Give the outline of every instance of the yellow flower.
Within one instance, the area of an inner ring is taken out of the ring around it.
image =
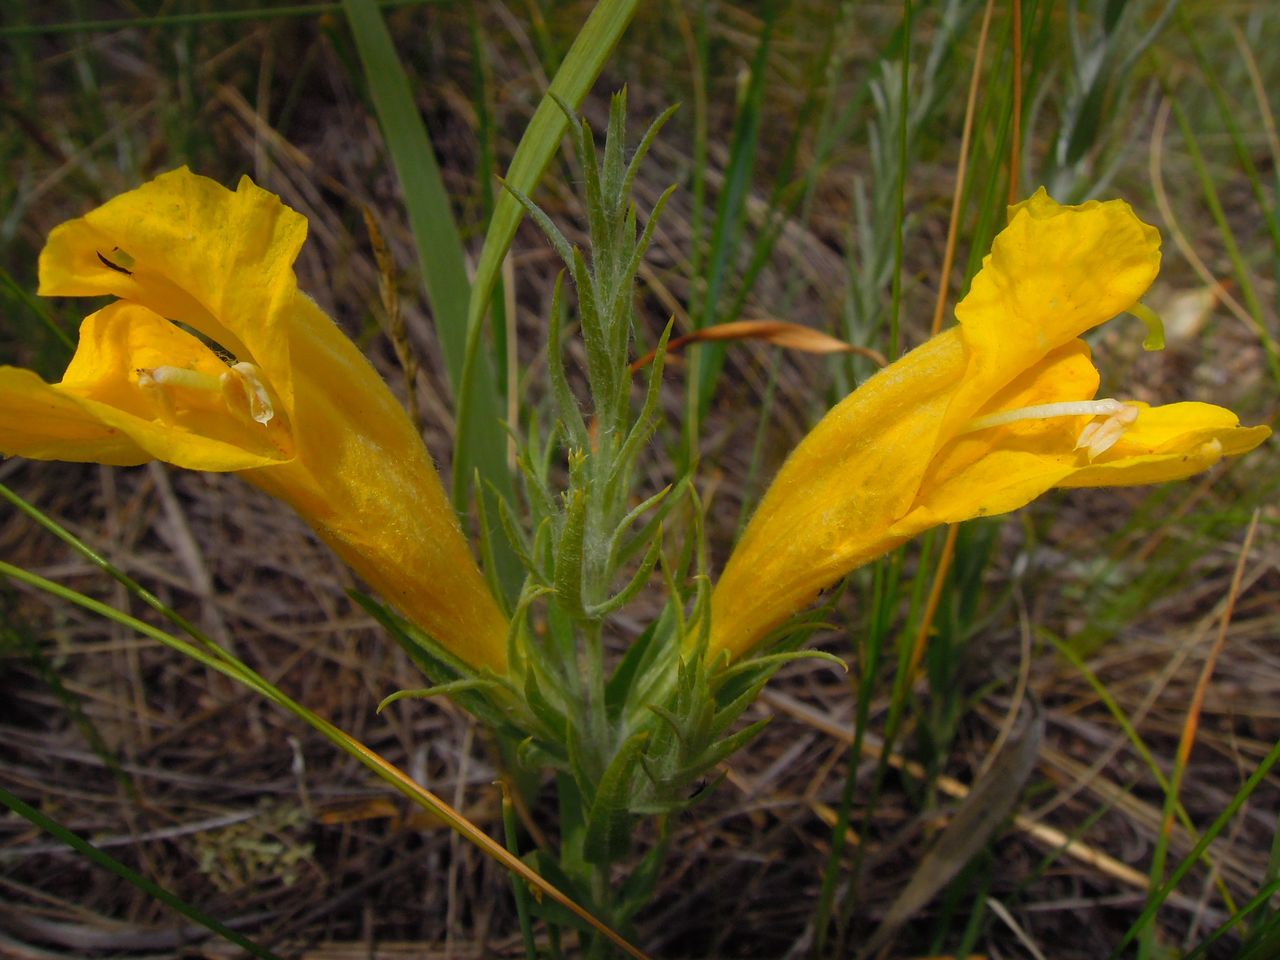
[[[1120,200],[1060,206],[1042,190],[1016,207],[956,312],[959,323],[882,370],[830,411],[789,456],[754,515],[713,592],[710,652],[740,656],[847,572],[933,526],[1018,509],[1052,487],[1112,486],[1151,483],[1185,477],[1257,446],[1271,433],[1266,426],[1242,428],[1231,411],[1201,402],[1158,406],[1093,399],[1100,379],[1080,334],[1135,306],[1159,271],[1159,235]]]
[[[53,230],[40,258],[40,294],[52,296],[114,296],[121,298],[84,320],[77,350],[61,382],[50,386],[29,370],[0,366],[0,450],[9,455],[126,465],[157,459],[191,469],[239,472],[247,481],[290,504],[355,571],[426,632],[470,665],[505,672],[507,624],[474,561],[426,449],[398,402],[359,350],[297,285],[293,265],[306,236],[307,220],[244,177],[234,193],[183,168],[161,177]]]

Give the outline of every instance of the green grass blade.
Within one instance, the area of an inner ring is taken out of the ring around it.
[[[719,308],[732,260],[739,250],[747,211],[747,198],[753,177],[762,124],[766,88],[765,77],[777,11],[776,4],[767,4],[762,14],[764,22],[752,63],[748,87],[736,119],[728,166],[719,197],[706,268],[706,294],[694,318],[699,330],[719,321]],[[698,424],[706,413],[724,360],[725,348],[720,344],[704,344],[699,350],[697,359],[698,373],[693,382],[698,390],[696,416],[691,418],[691,424]]]
[[[1184,804],[1175,797],[1176,790],[1122,707],[1098,676],[1087,665],[1081,655],[1068,644],[1051,635],[1045,634],[1057,651],[1077,669],[1119,726],[1166,796],[1174,796],[1172,808],[1190,838],[1198,840],[1197,830]],[[1228,906],[1234,906],[1228,889],[1220,881],[1217,888]],[[1206,858],[1205,866],[1216,870],[1216,865]],[[1162,837],[1161,844],[1168,842]]]
[[[1207,954],[1210,947],[1242,922],[1257,909],[1265,907],[1280,890],[1280,881],[1273,881],[1267,884],[1252,898],[1209,935],[1189,953],[1185,956],[1184,960],[1197,960]]]
[[[469,24],[473,54],[472,72],[473,90],[471,99],[476,113],[476,136],[478,147],[475,181],[479,191],[483,222],[488,223],[492,218],[496,201],[498,178],[497,144],[499,131],[495,116],[495,79],[489,51],[490,41],[485,31],[478,8],[473,6],[469,12]],[[508,322],[514,327],[514,317],[508,317],[500,281],[491,300],[493,310],[492,333],[493,337],[492,354],[495,370],[499,371],[497,386],[501,399],[506,401],[506,420],[513,428],[518,422],[518,412],[512,398],[518,391],[518,383],[512,382],[511,367],[516,362],[514,330],[508,331]],[[500,373],[507,369],[508,377],[506,381]]]
[[[1218,190],[1184,108],[1178,99],[1170,98],[1174,114],[1202,188],[1204,200],[1218,229],[1248,313],[1253,319],[1254,330],[1265,352],[1272,377],[1280,383],[1280,347],[1266,329],[1264,312],[1231,225],[1223,208]]]
[[[75,343],[69,334],[59,325],[45,305],[34,297],[4,268],[0,266],[0,288],[6,291],[30,311],[48,332],[66,351],[64,359],[68,359],[75,350]]]
[[[189,636],[208,648],[218,649],[216,644],[197,627],[107,559],[72,534],[57,522],[3,484],[0,484],[0,497],[70,546],[91,563],[106,573]]]
[[[222,648],[78,538],[1,484],[1,495],[128,588],[133,593],[195,639],[194,643],[169,633],[102,602],[1,560],[0,578],[7,577],[98,614],[189,657],[237,681],[301,719],[337,747],[352,756],[404,796],[430,812],[517,877],[565,907],[629,955],[643,960],[645,955],[521,861],[464,816],[358,740],[293,699],[230,652]]]
[[[906,170],[908,162],[908,134],[910,107],[910,69],[912,6],[908,0],[903,7],[903,31],[904,35],[900,79],[900,116],[898,120],[898,151],[897,178],[895,186],[896,205],[896,227],[894,239],[894,255],[891,288],[891,301],[888,349],[886,355],[890,361],[896,360],[900,352],[900,320],[902,301],[902,267],[904,255]]]
[[[259,7],[236,10],[211,10],[185,13],[173,13],[151,16],[123,17],[100,19],[79,19],[50,23],[27,23],[0,27],[0,38],[9,37],[41,36],[80,32],[91,33],[147,27],[173,27],[244,21],[257,21],[288,17],[316,17],[342,11],[342,2],[312,3]],[[447,0],[378,0],[377,6],[384,9],[407,6],[443,3]]]
[[[401,187],[419,254],[420,264],[455,397],[457,424],[453,464],[456,476],[470,477],[475,471],[503,497],[514,499],[514,489],[506,458],[507,435],[503,426],[492,369],[488,362],[466,361],[469,302],[471,298],[463,245],[427,130],[385,22],[374,0],[344,0],[344,7],[367,80],[369,92]],[[522,575],[513,553],[502,542],[494,545],[501,582],[511,590],[517,590]],[[454,482],[454,507],[461,515],[467,512],[467,486]]]
[[[0,803],[70,847],[87,860],[110,871],[118,877],[191,920],[262,960],[280,960],[279,956],[255,943],[219,921],[186,902],[159,885],[97,848],[5,789],[0,786]]]
[[[1268,195],[1261,175],[1252,157],[1251,151],[1245,141],[1245,134],[1237,117],[1238,108],[1231,103],[1217,69],[1211,61],[1183,9],[1178,9],[1180,31],[1193,53],[1217,108],[1218,117],[1230,137],[1235,157],[1241,171],[1248,181],[1256,202],[1256,210],[1263,215],[1276,257],[1280,260],[1280,220],[1274,203]]]
[[[531,196],[559,146],[568,121],[556,98],[576,108],[594,83],[635,12],[639,0],[600,0],[592,11],[561,64],[521,138],[504,180],[521,193]],[[480,420],[469,407],[482,399],[482,391],[472,389],[472,381],[484,379],[488,370],[478,359],[484,317],[504,259],[525,212],[518,199],[508,190],[499,195],[489,224],[471,288],[466,315],[465,351],[458,394],[458,428],[453,465],[452,487],[455,504],[465,500],[472,473],[471,469],[473,436],[464,426]],[[370,0],[346,0],[352,3]]]
[[[0,576],[9,578],[100,615],[189,657],[241,683],[294,715],[410,800],[437,816],[448,826],[511,872],[572,912],[631,956],[644,960],[645,955],[508,851],[472,822],[377,753],[330,722],[293,699],[232,654],[221,648],[200,646],[157,628],[107,604],[1,560]]]
[[[898,579],[902,553],[897,551],[892,559],[876,561],[866,605],[871,612],[857,660],[859,676],[850,680],[851,689],[856,690],[854,736],[849,746],[848,761],[835,822],[831,834],[831,847],[823,872],[821,891],[813,914],[818,956],[828,956],[826,949],[843,853],[851,824],[858,769],[863,757],[863,744],[870,717],[870,707],[885,648],[884,643],[892,617],[890,610],[896,607]]]
[[[1116,960],[1123,955],[1125,948],[1143,931],[1147,929],[1160,908],[1190,870],[1201,858],[1210,845],[1232,821],[1259,785],[1265,782],[1272,769],[1280,760],[1280,742],[1277,742],[1224,809],[1165,883],[1151,893],[1146,907],[1111,953],[1110,960]]]
[[[24,657],[40,680],[48,687],[80,735],[132,801],[138,802],[140,798],[136,784],[109,746],[91,716],[85,711],[81,697],[65,685],[54,662],[20,616],[11,592],[6,590],[0,596],[0,656],[6,659],[14,655]]]

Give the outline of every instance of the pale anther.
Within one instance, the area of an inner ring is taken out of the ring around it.
[[[234,364],[222,377],[223,381],[234,380],[239,383],[244,393],[252,419],[261,424],[268,424],[274,418],[274,410],[270,395],[261,377],[261,370],[254,364],[242,361]]]
[[[1076,442],[1075,449],[1084,450],[1088,459],[1092,461],[1112,447],[1123,435],[1127,427],[1131,426],[1138,419],[1139,409],[1135,406],[1122,404],[1122,409],[1100,421],[1092,421],[1083,428]]]

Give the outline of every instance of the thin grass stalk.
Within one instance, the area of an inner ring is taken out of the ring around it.
[[[949,278],[957,244],[961,208],[966,176],[968,154],[987,38],[995,0],[988,0],[982,18],[967,99],[946,244],[930,334],[936,335],[940,332],[948,299]],[[954,555],[959,527],[950,525],[934,574],[924,615],[914,642],[907,672],[914,678],[924,652]],[[1010,156],[1011,174],[1011,192],[1016,179],[1012,172],[1017,162],[1015,153]],[[1015,55],[1015,65],[1020,68],[1020,59]]]
[[[1162,878],[1176,810],[1182,785],[1199,725],[1199,721],[1208,684],[1226,640],[1227,633],[1241,589],[1244,572],[1261,515],[1256,509],[1240,550],[1239,558],[1228,591],[1225,607],[1221,616],[1219,629],[1205,661],[1191,698],[1166,792],[1161,826],[1155,846],[1150,873],[1152,888],[1156,887]],[[1155,930],[1150,925],[1144,933],[1140,955],[1147,954],[1154,945]]]
[[[4,625],[0,627],[0,652],[6,655],[15,652],[25,654],[40,680],[47,685],[85,742],[124,791],[130,801],[136,804],[142,803],[142,796],[135,780],[108,745],[97,725],[84,709],[82,698],[65,686],[51,657],[47,655],[38,638],[29,633],[25,624],[20,620],[13,603],[14,596],[6,589],[0,597],[3,601],[0,612]]]
[[[681,0],[674,0],[677,24],[685,44],[694,90],[694,135],[691,192],[692,207],[690,233],[690,287],[688,316],[693,322],[689,333],[696,329],[706,291],[704,283],[704,262],[707,243],[704,215],[709,136],[707,81],[709,67],[708,8],[709,0],[704,0],[698,5],[696,26],[691,26]],[[698,460],[701,432],[700,427],[701,363],[696,361],[688,365],[684,415],[681,430],[682,437],[681,456],[677,466],[692,467]]]
[[[457,832],[512,871],[513,875],[538,888],[594,927],[629,954],[643,960],[645,956],[502,847],[445,802],[347,734],[299,704],[214,641],[145,588],[45,514],[0,483],[1,496],[81,554],[195,640],[193,644],[151,626],[112,607],[1,561],[0,572],[81,606],[154,639],[247,686],[293,713],[410,799],[432,812]]]
[[[902,301],[902,269],[904,254],[906,216],[905,212],[906,170],[908,159],[908,132],[910,109],[911,30],[913,6],[911,0],[905,0],[903,8],[903,36],[900,84],[899,152],[896,188],[897,213],[895,234],[889,336],[889,342],[886,354],[892,363],[900,354],[900,320]]]
[[[31,296],[23,286],[17,282],[7,270],[0,268],[0,286],[7,290],[39,319],[41,323],[65,350],[65,358],[69,358],[75,348],[75,343],[71,337],[53,317],[50,311],[38,300]]]
[[[5,485],[0,482],[0,497],[75,550],[79,554],[108,575],[191,638],[211,651],[222,649],[201,630],[103,556]]]
[[[1022,71],[1023,59],[1022,48],[1023,36],[1021,0],[1011,0],[1012,24],[1011,22],[1013,60],[1011,68],[1012,88],[1012,115],[1013,121],[1009,167],[1009,186],[1008,199],[1009,205],[1013,205],[1021,196],[1020,186],[1022,103]]]
[[[1007,219],[1006,197],[1008,192],[1007,184],[1002,194],[1000,173],[1006,168],[1012,125],[1011,96],[985,96],[982,100],[975,128],[991,131],[985,140],[990,154],[986,163],[975,162],[970,165],[962,208],[969,204],[969,198],[976,195],[977,218],[970,233],[969,255],[966,261],[965,274],[968,278],[975,275],[996,234],[1003,228]],[[987,170],[987,174],[983,183],[977,181],[979,169]],[[1003,49],[1008,40],[1007,34],[1003,43],[997,44],[997,49]]]
[[[741,536],[755,506],[756,488],[769,434],[768,427],[771,421],[777,390],[781,357],[777,350],[770,354],[765,390],[760,399],[755,432],[746,474],[743,480],[741,498],[735,532],[735,539]]]
[[[693,285],[690,296],[690,313],[696,316],[700,311],[701,298],[705,296],[705,291],[698,286],[703,277],[703,262],[706,246],[704,215],[708,161],[709,129],[707,85],[709,54],[709,44],[707,26],[709,0],[703,0],[697,7],[698,14],[696,28],[692,25],[684,3],[679,0],[672,0],[673,13],[684,44],[686,57],[689,65],[693,95],[693,144],[691,173],[690,266],[689,273]]]
[[[749,193],[757,155],[764,110],[765,78],[778,12],[777,2],[769,0],[761,13],[763,24],[752,61],[747,87],[736,116],[728,163],[718,200],[706,266],[706,291],[700,302],[700,309],[693,315],[699,330],[721,321],[720,304],[727,285],[731,259],[740,249]],[[697,404],[699,419],[706,415],[724,360],[724,346],[719,344],[705,344],[698,352]]]
[[[52,35],[67,33],[100,33],[108,31],[149,27],[171,28],[294,17],[315,17],[342,12],[343,2],[318,2],[313,3],[258,7],[240,10],[229,9],[144,16],[97,19],[78,18],[61,22],[0,26],[0,38]],[[446,3],[450,0],[374,0],[380,9],[386,10],[409,6],[422,6]]]
[[[0,574],[90,611],[158,642],[246,686],[300,719],[335,746],[352,757],[407,798],[430,812],[514,875],[533,886],[588,924],[594,931],[637,960],[647,960],[646,955],[537,873],[446,802],[419,784],[393,764],[325,719],[294,700],[243,662],[222,648],[211,649],[191,643],[126,614],[112,606],[0,560]]]
[[[758,275],[776,244],[788,219],[798,207],[798,222],[808,223],[816,190],[834,144],[827,135],[834,111],[835,93],[835,66],[838,62],[837,28],[828,35],[818,62],[810,72],[810,82],[805,105],[792,137],[791,145],[777,177],[771,203],[771,218],[756,243],[752,258],[733,301],[723,319],[733,321],[740,316]],[[743,482],[736,530],[739,535],[748,521],[756,499],[756,486],[768,436],[767,427],[770,421],[776,396],[782,356],[776,351],[770,354],[765,390],[761,399],[749,463]],[[795,182],[787,183],[793,174],[802,134],[816,108],[817,116],[813,155],[804,172]],[[801,280],[801,273],[795,272],[786,284],[778,315],[788,316]],[[842,8],[841,21],[850,11],[846,3]]]
[[[210,931],[230,943],[263,960],[282,960],[278,955],[241,934],[205,912],[181,899],[163,887],[88,842],[55,820],[0,786],[0,802],[12,811],[65,844],[86,860],[113,873],[117,877]]]
[[[973,903],[966,926],[953,956],[968,957],[974,953],[979,938],[983,933],[988,912],[987,899],[997,874],[989,867],[992,857],[988,856],[973,860],[973,869],[967,869],[954,881],[948,885],[948,890],[963,890],[965,895],[971,895]],[[933,952],[941,952],[945,931],[939,930],[934,942],[937,946]]]
[[[925,652],[954,555],[960,524],[952,524],[947,526],[947,533],[935,567],[925,608],[911,650],[906,669],[910,679],[914,680]]]
[[[856,686],[851,675],[850,687],[855,696],[855,721],[848,756],[848,766],[832,831],[832,843],[823,872],[822,886],[814,915],[817,956],[824,956],[842,854],[851,821],[853,800],[856,789],[858,764],[863,756],[865,734],[869,721],[873,689],[881,667],[884,642],[892,616],[892,598],[896,599],[902,552],[898,550],[890,560],[875,562],[870,593],[872,614],[864,640]],[[839,935],[840,946],[835,955],[843,955],[843,928]]]
[[[907,713],[907,703],[913,681],[907,666],[915,646],[904,642],[912,624],[917,622],[922,610],[924,577],[918,575],[913,578],[907,606],[906,625],[899,635],[897,661],[880,752],[863,814],[864,834],[869,833],[869,827],[882,795],[892,763],[893,753]],[[856,851],[847,893],[842,904],[841,917],[842,932],[850,926],[859,901],[858,892],[866,847],[863,843]],[[925,560],[932,554],[935,538],[933,531],[924,535],[920,551],[920,570],[927,569],[931,564]],[[894,594],[895,600],[900,596],[895,588]],[[839,953],[843,956],[843,942]],[[898,550],[899,561],[903,550]],[[921,777],[928,776],[922,770]]]
[[[1167,795],[1172,792],[1170,783],[1150,749],[1121,706],[1102,681],[1084,662],[1079,653],[1069,645],[1054,638],[1050,638],[1055,650],[1075,667],[1109,712],[1156,781],[1158,787]],[[1184,805],[1178,799],[1175,810],[1180,822],[1193,842],[1198,842],[1201,836]],[[1223,901],[1231,908],[1233,901],[1229,889],[1211,858],[1205,857],[1205,865],[1217,874],[1216,886]],[[1152,889],[1149,881],[1146,889]]]
[[[1228,222],[1215,184],[1196,136],[1180,100],[1172,99],[1174,114],[1201,184],[1205,202],[1218,228],[1246,305],[1261,327],[1265,315],[1249,272],[1243,261],[1239,246]]]
[[[497,157],[497,143],[498,133],[495,121],[493,97],[494,77],[488,49],[488,39],[483,26],[478,5],[472,5],[468,12],[471,41],[474,53],[472,67],[474,94],[472,98],[476,111],[478,160],[475,178],[480,191],[482,222],[491,221],[496,205],[495,186],[498,176]],[[515,319],[507,302],[512,287],[505,269],[498,282],[497,295],[490,300],[495,317],[492,324],[493,340],[492,354],[495,368],[501,369],[508,358],[514,356],[515,348],[509,327],[514,325]],[[508,369],[506,378],[499,378],[499,386],[507,397],[506,424],[514,426],[519,420],[511,408],[517,385],[513,383]],[[514,475],[514,435],[508,438],[508,471]]]
[[[1178,19],[1180,28],[1191,49],[1216,105],[1219,118],[1228,131],[1236,160],[1248,181],[1256,202],[1256,208],[1264,216],[1272,242],[1276,262],[1280,266],[1280,219],[1277,215],[1276,201],[1268,195],[1257,167],[1247,146],[1237,118],[1237,108],[1231,104],[1195,30],[1191,26],[1183,8],[1178,10]],[[1280,145],[1275,142],[1276,134],[1267,99],[1265,85],[1247,42],[1234,21],[1230,25],[1243,62],[1247,69],[1266,133],[1272,164],[1280,164]]]
[[[956,169],[955,181],[943,260],[939,273],[938,290],[930,331],[935,336],[941,331],[947,306],[950,277],[955,259],[968,164],[968,158],[987,38],[995,0],[987,0],[980,27],[969,85]]]
[[[1198,960],[1207,954],[1210,947],[1239,926],[1254,912],[1263,907],[1267,906],[1273,897],[1280,893],[1280,880],[1273,879],[1263,885],[1257,894],[1244,904],[1207,936],[1193,949],[1182,957],[1182,960]],[[1280,918],[1280,913],[1274,913],[1270,916],[1273,924]],[[1238,953],[1234,956],[1239,957],[1243,955]]]
[[[1272,748],[1189,853],[1163,884],[1151,894],[1144,909],[1109,955],[1108,960],[1119,960],[1127,946],[1146,929],[1164,902],[1203,855],[1211,844],[1233,820],[1258,786],[1264,782],[1274,766],[1280,761],[1280,740]]]
[[[1172,99],[1167,95],[1158,108],[1153,126],[1148,159],[1148,167],[1154,199],[1177,247],[1189,264],[1205,284],[1210,287],[1221,302],[1247,327],[1255,333],[1266,354],[1269,371],[1276,382],[1280,384],[1280,348],[1256,316],[1245,309],[1215,276],[1189,242],[1177,219],[1165,190],[1163,168],[1164,140],[1169,115],[1173,109]]]
[[[520,923],[520,936],[525,946],[525,957],[538,957],[538,943],[534,939],[534,923],[529,913],[529,892],[521,878],[511,874],[511,891],[516,900],[516,915]],[[503,838],[507,843],[507,851],[513,856],[520,856],[520,829],[516,821],[516,805],[511,798],[511,789],[506,780],[498,780],[498,787],[502,792],[502,828]]]

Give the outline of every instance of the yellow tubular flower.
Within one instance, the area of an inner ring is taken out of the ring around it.
[[[760,504],[713,592],[710,653],[739,657],[844,574],[933,526],[1018,509],[1051,488],[1145,484],[1186,477],[1259,445],[1271,432],[1266,426],[1242,428],[1233,412],[1205,403],[1177,403],[1160,407],[1093,399],[1100,379],[1080,334],[1135,306],[1159,271],[1159,235],[1120,200],[1060,206],[1042,190],[1016,207],[955,314],[960,323],[883,369],[829,412],[790,455]]]
[[[160,177],[53,231],[40,257],[40,293],[49,296],[116,296],[120,299],[85,319],[75,355],[60,384],[48,385],[29,370],[0,366],[0,450],[9,455],[126,465],[157,459],[191,469],[234,472],[292,506],[355,571],[427,633],[470,665],[505,673],[507,624],[472,557],[428,453],[401,406],[359,350],[299,287],[292,267],[308,231],[306,219],[243,177],[234,193],[183,168]]]

